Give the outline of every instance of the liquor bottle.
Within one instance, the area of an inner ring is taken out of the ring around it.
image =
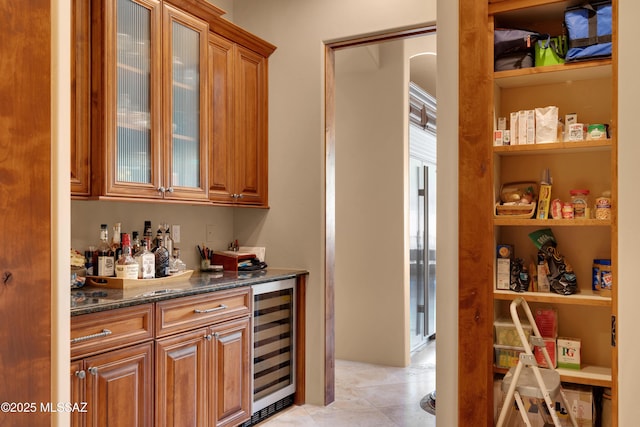
[[[133,231],[132,233],[131,252],[133,256],[138,253],[139,250],[141,245],[138,231]]]
[[[164,246],[161,230],[159,228],[158,231],[155,244],[156,246],[152,251],[155,257],[155,267],[156,277],[165,277],[169,275],[169,264],[170,258],[169,253]]]
[[[186,265],[180,258],[180,249],[176,247],[174,247],[172,251],[172,258],[170,262],[170,272],[173,273],[181,272],[186,270]]]
[[[173,251],[174,243],[170,233],[170,229],[168,225],[166,224],[165,223],[166,228],[165,230],[163,240],[164,238],[164,246],[167,250],[169,254],[173,254]]]
[[[113,227],[113,232],[110,244],[112,249],[116,254],[121,247],[121,223],[115,223]]]
[[[159,246],[159,242],[165,243],[164,242],[164,235],[161,226],[159,225],[156,233],[156,237],[153,239],[152,246],[151,250],[154,251]]]
[[[151,221],[147,220],[144,222],[144,226],[143,239],[149,239],[149,245],[148,249],[151,250],[152,248],[151,244],[152,244],[153,235],[152,234]]]
[[[116,263],[115,268],[116,276],[120,278],[131,279],[138,279],[138,265],[135,259],[131,255],[131,249],[130,238],[127,233],[123,233],[121,242],[122,246],[122,254]]]
[[[155,255],[149,250],[150,240],[149,238],[145,238],[141,244],[140,249],[135,255],[135,259],[138,266],[138,279],[153,279],[155,276]]]
[[[109,242],[107,224],[101,224],[100,235],[100,241],[96,250],[93,256],[93,262],[94,274],[98,276],[105,276],[109,277],[113,276],[115,271],[114,268],[114,253]]]

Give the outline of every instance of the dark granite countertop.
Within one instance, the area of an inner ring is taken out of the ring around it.
[[[194,272],[190,279],[180,282],[147,286],[131,289],[114,289],[92,286],[87,286],[77,289],[71,289],[71,316],[103,311],[192,295],[200,294],[292,278],[308,273],[303,270],[279,269],[269,268],[265,270],[246,272],[235,272],[227,271],[219,273]]]

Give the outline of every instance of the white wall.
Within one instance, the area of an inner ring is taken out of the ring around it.
[[[51,374],[51,402],[70,402],[69,364],[70,358],[70,322],[69,273],[70,207],[69,197],[70,191],[70,143],[71,134],[70,81],[71,47],[68,41],[71,36],[71,12],[70,0],[51,1],[52,20],[51,25],[51,126],[51,175],[51,266],[52,270],[51,285]],[[70,413],[58,412],[51,415],[51,425],[55,427],[69,425]],[[4,387],[11,386],[5,383]]]
[[[637,77],[640,60],[638,56],[637,41],[640,36],[640,29],[635,18],[640,14],[640,3],[621,0],[617,2],[619,7],[618,117],[618,200],[619,214],[618,219],[619,241],[618,250],[619,270],[618,307],[619,377],[619,426],[637,425],[640,418],[640,405],[636,404],[639,390],[640,366],[637,361],[640,350],[640,341],[638,337],[640,291],[637,267],[640,256],[640,223],[637,218],[640,207],[640,200],[637,195],[637,183],[640,179],[640,170],[637,163],[640,158],[640,146],[637,142],[638,138],[638,127],[637,106],[640,95],[640,82]]]
[[[335,273],[335,358],[396,366],[406,366],[410,361],[409,341],[408,280],[405,244],[405,210],[407,147],[407,123],[408,59],[405,54],[405,42],[401,40],[379,44],[375,51],[380,54],[375,57],[353,55],[354,49],[369,52],[365,47],[336,51],[336,250]],[[355,67],[351,61],[365,64]]]
[[[307,398],[310,403],[323,404],[324,352],[323,348],[324,322],[324,131],[323,113],[324,65],[323,42],[373,32],[435,21],[435,1],[405,0],[400,2],[341,0],[309,1],[290,0],[237,0],[234,4],[234,22],[279,47],[270,58],[270,122],[270,211],[253,234],[268,246],[272,262],[278,265],[286,264],[308,269],[310,273],[307,297]],[[259,223],[251,218],[257,214],[247,210],[236,216],[236,229],[242,228],[245,222]]]
[[[457,372],[458,348],[457,344],[458,328],[458,200],[454,195],[458,195],[458,21],[458,1],[438,0],[437,69],[437,127],[438,141],[437,162],[438,166],[437,191],[438,196],[437,211],[437,266],[436,279],[438,285],[437,294],[437,335],[436,358],[437,422],[439,426],[458,426],[458,391],[457,384],[459,380]]]
[[[228,244],[235,239],[233,214],[235,208],[192,205],[133,202],[95,201],[81,201],[77,200],[71,202],[71,221],[72,225],[71,247],[83,251],[90,245],[98,245],[100,224],[104,223],[108,224],[109,237],[112,237],[112,227],[114,223],[121,222],[123,232],[139,231],[141,237],[145,220],[151,220],[154,235],[160,223],[176,224],[180,225],[180,242],[173,245],[181,249],[181,258],[190,269],[198,269],[200,260],[196,245],[205,245],[216,250],[225,250]],[[206,241],[206,231],[208,225],[214,225],[214,241]]]

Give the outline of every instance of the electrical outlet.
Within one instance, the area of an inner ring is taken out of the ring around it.
[[[209,242],[213,242],[214,240],[215,230],[215,226],[211,224],[210,224],[206,226],[206,241]]]
[[[180,225],[172,225],[171,230],[171,236],[175,244],[176,243],[180,243]]]

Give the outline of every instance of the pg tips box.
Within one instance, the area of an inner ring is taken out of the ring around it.
[[[581,368],[581,340],[578,338],[558,337],[557,342],[557,362],[558,368],[579,369]]]

